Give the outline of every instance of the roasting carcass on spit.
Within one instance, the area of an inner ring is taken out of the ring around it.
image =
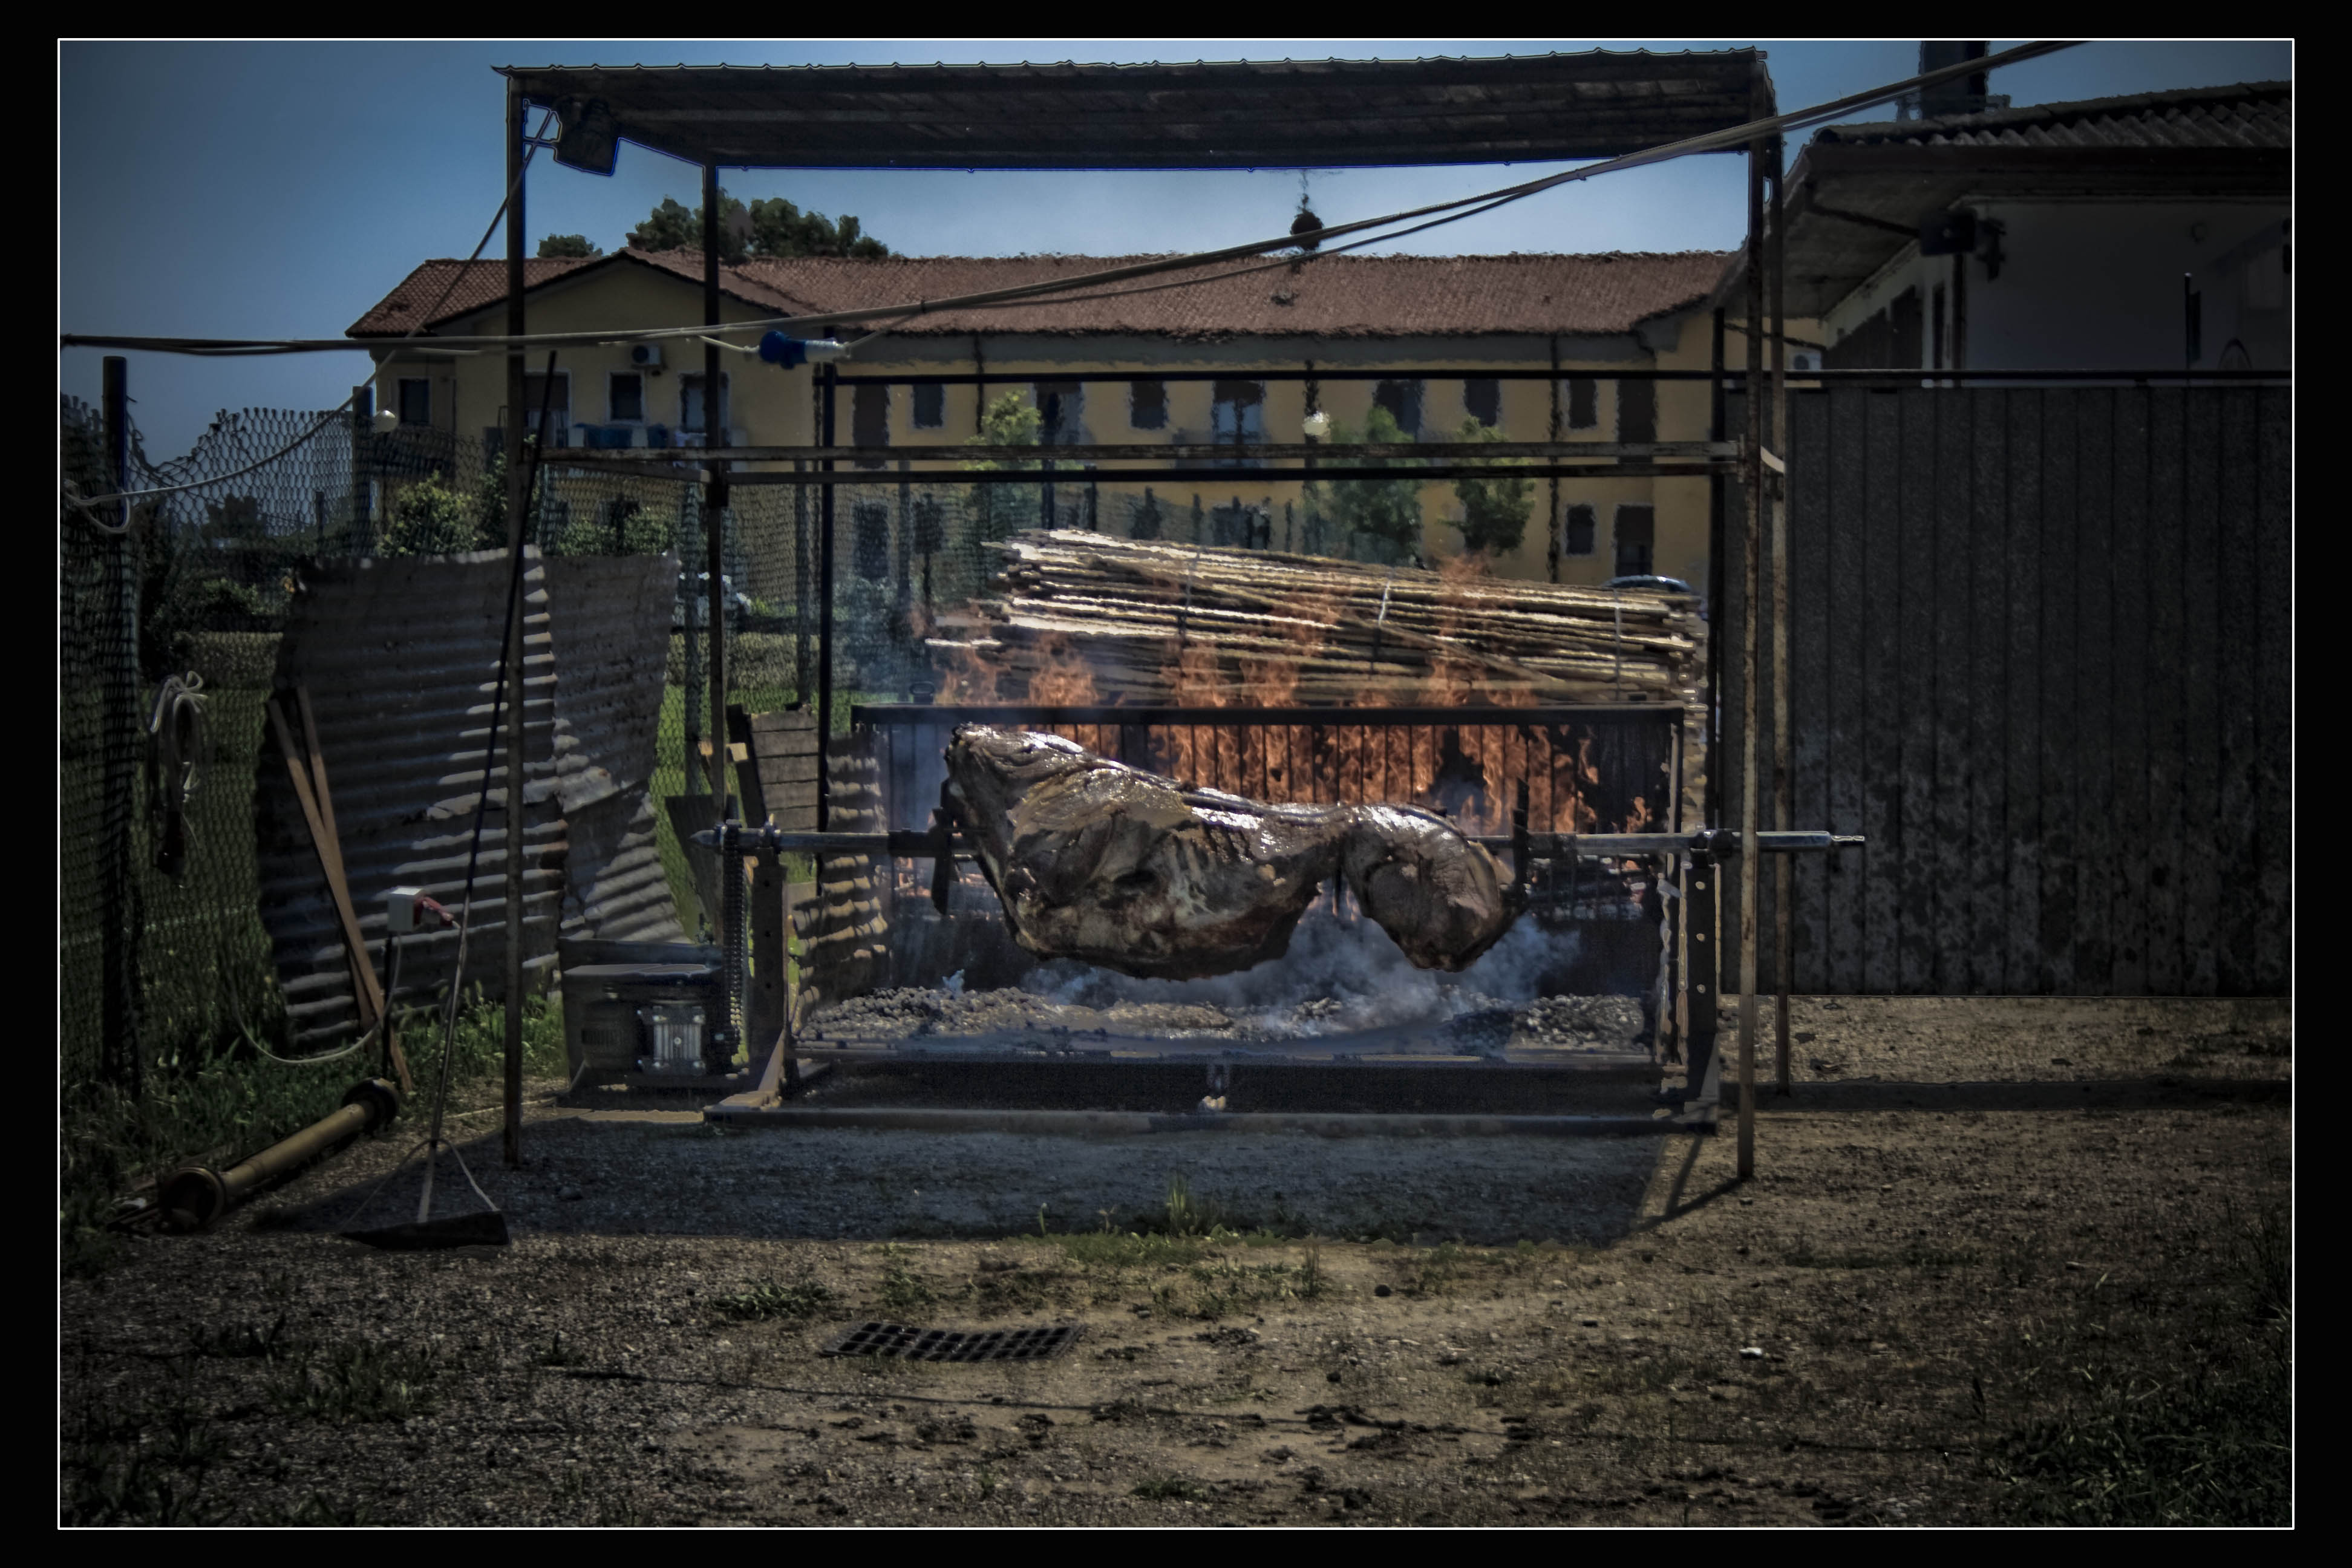
[[[1071,742],[1050,735],[964,724],[949,746],[947,794],[1020,946],[1042,957],[1076,959],[1145,978],[1191,978],[1244,970],[1283,954],[1297,921],[1328,879],[1343,878],[1362,906],[1419,967],[1460,971],[1501,937],[1516,913],[1495,860],[1441,817],[1415,807],[1271,805],[1184,784],[1096,756]]]

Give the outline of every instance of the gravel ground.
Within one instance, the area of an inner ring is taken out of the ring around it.
[[[2068,1407],[2074,1354],[2156,1375],[2214,1351],[2227,1269],[2251,1215],[2283,1200],[2291,1164],[2289,1020],[2279,1004],[1918,1001],[1799,1002],[1795,1097],[1761,1099],[1758,1181],[1737,1182],[1729,1135],[1614,1140],[1277,1139],[1209,1133],[1107,1141],[835,1131],[721,1132],[686,1110],[585,1114],[535,1089],[520,1172],[499,1168],[492,1114],[464,1120],[473,1169],[512,1217],[513,1246],[440,1254],[373,1252],[330,1233],[415,1131],[356,1148],[257,1202],[213,1236],[135,1240],[113,1269],[60,1285],[65,1516],[82,1522],[997,1524],[1990,1522],[2021,1517],[1999,1443]],[[1056,1361],[959,1367],[819,1355],[845,1325],[874,1317],[952,1328],[1067,1321],[1083,1336]],[[1264,1232],[1185,1236],[1222,1218]]]

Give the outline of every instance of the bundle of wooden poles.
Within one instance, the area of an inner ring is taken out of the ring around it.
[[[987,594],[940,617],[929,643],[946,676],[940,701],[1303,706],[1638,701],[1696,703],[1705,671],[1704,630],[1696,599],[1653,591],[1572,586],[1493,577],[1466,565],[1440,572],[1257,551],[1139,542],[1084,531],[1032,531],[990,546],[1001,558]]]

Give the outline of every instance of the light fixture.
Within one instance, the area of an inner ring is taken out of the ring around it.
[[[1307,415],[1302,422],[1302,432],[1308,440],[1321,440],[1328,435],[1331,422],[1328,414],[1319,409]]]
[[[618,132],[604,101],[568,98],[554,105],[561,127],[554,152],[555,162],[568,168],[605,176],[613,174],[616,163]]]
[[[389,434],[400,426],[401,421],[398,413],[391,407],[382,407],[375,411],[373,419],[373,427],[377,434]]]

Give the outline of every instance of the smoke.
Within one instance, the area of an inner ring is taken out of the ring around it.
[[[1336,1035],[1399,1025],[1443,1024],[1466,1014],[1538,999],[1544,975],[1575,956],[1576,933],[1544,931],[1532,918],[1523,918],[1468,969],[1456,975],[1416,968],[1378,923],[1362,917],[1343,921],[1318,910],[1301,921],[1284,957],[1235,974],[1181,981],[1139,979],[1066,960],[1043,963],[1024,980],[1021,988],[1051,1003],[1104,1010],[1122,1004],[1207,1005],[1221,1010],[1240,1026],[1275,1038]]]

